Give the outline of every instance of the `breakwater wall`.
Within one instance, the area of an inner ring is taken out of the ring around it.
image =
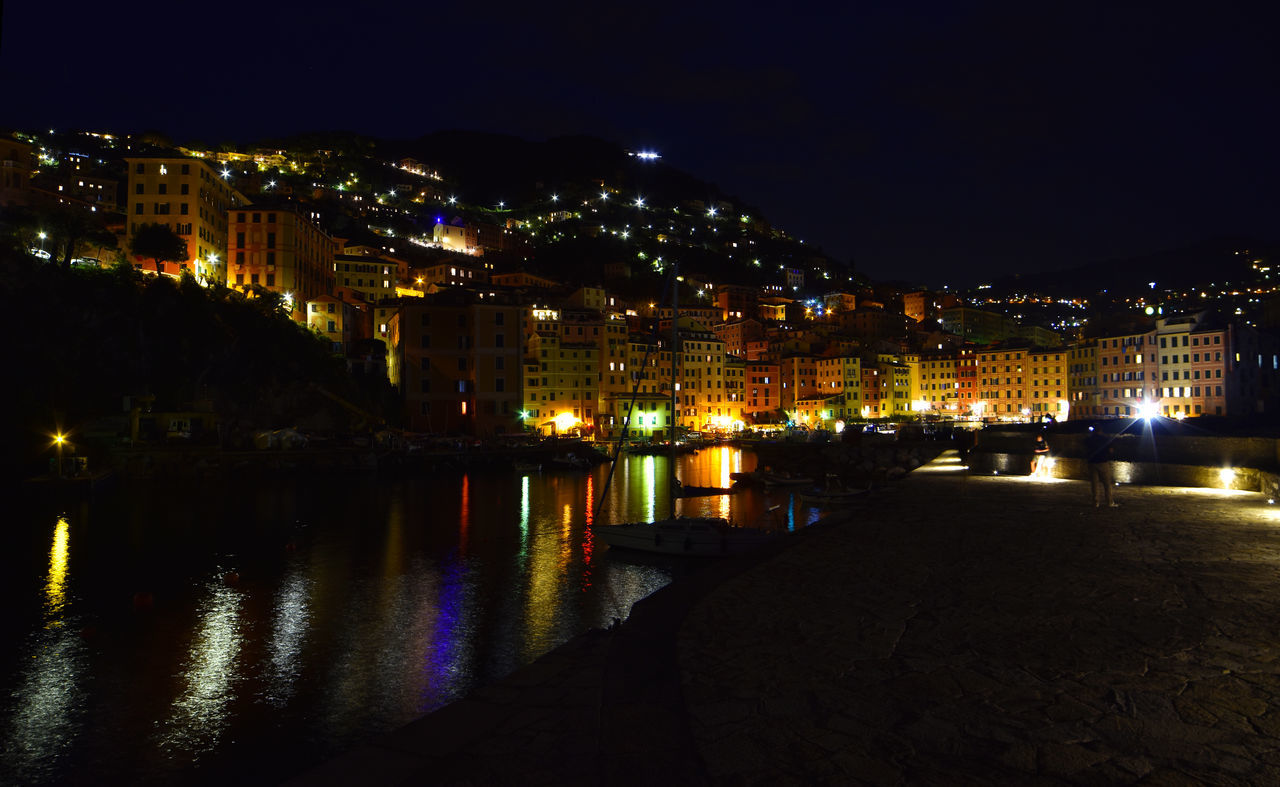
[[[1113,448],[1112,454],[1117,482],[1131,484],[1223,488],[1262,492],[1274,497],[1280,490],[1280,438],[1163,433],[1136,422],[1122,432],[1104,431]],[[968,464],[972,472],[1024,475],[1030,472],[1033,439],[1038,432],[1045,434],[1054,462],[1049,474],[1061,478],[1087,478],[1085,440],[1088,433],[1082,428],[1041,430],[1025,427],[989,428],[976,432],[976,442],[968,457]]]

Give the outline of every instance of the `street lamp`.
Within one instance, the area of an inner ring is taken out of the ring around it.
[[[53,439],[56,450],[56,465],[55,478],[61,478],[62,472],[62,452],[63,446],[66,441],[66,436],[59,432],[55,434]]]
[[[44,242],[48,235],[42,231],[38,233],[38,237],[41,242],[40,248],[43,253],[44,250]]]

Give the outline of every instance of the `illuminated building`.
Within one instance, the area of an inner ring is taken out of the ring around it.
[[[565,342],[558,334],[541,333],[529,337],[528,354],[525,360],[524,401],[523,409],[527,411],[530,425],[549,434],[565,431],[564,427],[567,422],[575,432],[590,432],[595,422],[598,394],[598,348],[594,342]]]
[[[475,227],[438,223],[433,226],[432,238],[433,242],[448,250],[469,254],[478,254],[479,246]]]
[[[811,355],[792,354],[780,359],[778,364],[779,370],[780,392],[779,408],[789,411],[794,410],[797,400],[817,397],[819,393],[816,364],[818,359]]]
[[[752,319],[758,316],[759,310],[759,292],[757,288],[740,285],[725,284],[715,287],[716,304],[720,312],[718,322],[731,322]]]
[[[678,334],[680,345],[679,381],[681,385],[678,399],[681,407],[680,424],[695,430],[705,430],[726,419],[741,420],[741,402],[731,401],[725,385],[724,368],[724,344],[716,335],[694,319],[681,317]]]
[[[351,253],[360,250],[347,247],[342,252],[334,255],[333,264],[334,287],[346,287],[360,294],[362,298],[371,303],[395,297],[399,280],[397,261],[385,257],[371,249],[363,253]]]
[[[1098,373],[1098,404],[1101,417],[1136,417],[1144,405],[1153,403],[1158,393],[1158,360],[1156,331],[1150,330],[1145,332],[1100,338],[1097,347]]]
[[[926,403],[930,411],[945,413],[954,417],[959,413],[957,362],[956,354],[945,354],[916,356],[917,372],[912,394],[912,401]]]
[[[760,321],[753,319],[738,319],[712,326],[712,331],[723,342],[726,354],[743,358],[748,358],[748,342],[756,341],[764,338],[764,326]]]
[[[331,352],[342,355],[358,336],[359,317],[353,304],[330,294],[322,294],[304,302],[307,326],[330,344]]]
[[[416,286],[424,287],[431,284],[446,286],[453,286],[472,287],[489,283],[488,272],[481,266],[464,265],[455,260],[447,260],[427,265],[414,271],[412,283]]]
[[[987,311],[966,306],[957,306],[943,309],[940,314],[941,324],[944,330],[959,337],[967,342],[979,345],[986,345],[1005,340],[1016,334],[1016,322],[1002,314]]]
[[[1066,350],[1069,411],[1068,417],[1073,420],[1096,418],[1100,416],[1100,397],[1098,381],[1098,339],[1092,339],[1075,343]]]
[[[774,414],[781,406],[780,398],[781,386],[779,378],[779,366],[775,363],[748,361],[745,370],[745,391],[744,412],[756,423],[772,422]]]
[[[202,160],[176,157],[130,157],[125,159],[128,173],[126,196],[127,229],[126,250],[139,226],[150,223],[164,224],[187,241],[188,259],[161,263],[161,273],[176,275],[187,270],[204,282],[227,282],[228,211],[246,204],[246,198],[226,182],[219,172]],[[154,269],[154,261],[134,256],[135,268],[146,271]]]
[[[300,206],[290,203],[279,205],[252,205],[230,211],[228,233],[227,285],[243,292],[258,286],[285,296],[292,305],[291,316],[298,321],[306,320],[305,304],[319,296],[333,294],[335,288],[334,267],[336,242],[315,223],[316,215],[304,213]]]
[[[1058,420],[1066,420],[1068,416],[1067,407],[1068,382],[1067,369],[1067,353],[1064,348],[1050,349],[1033,349],[1029,354],[1031,400],[1030,409],[1032,418],[1036,419],[1051,415]]]
[[[1029,410],[1030,377],[1028,369],[1029,348],[996,347],[978,351],[978,401],[984,402],[983,414],[1002,420],[1026,420],[1022,410]]]

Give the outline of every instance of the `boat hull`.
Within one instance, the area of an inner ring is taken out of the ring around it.
[[[597,526],[592,532],[612,548],[633,550],[657,554],[711,557],[729,556],[749,552],[774,540],[777,534],[767,530],[730,526],[724,519],[702,518],[679,518],[655,523],[639,523]]]

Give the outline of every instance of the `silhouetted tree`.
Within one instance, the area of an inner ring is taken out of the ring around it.
[[[61,250],[61,263],[64,268],[68,267],[80,244],[86,242],[102,247],[115,247],[115,237],[105,226],[99,214],[95,214],[76,206],[59,205],[52,209],[47,216],[51,236]]]
[[[131,241],[130,249],[133,254],[154,259],[157,274],[162,273],[162,262],[185,260],[188,254],[186,241],[165,224],[155,223],[146,223],[139,226]]]

